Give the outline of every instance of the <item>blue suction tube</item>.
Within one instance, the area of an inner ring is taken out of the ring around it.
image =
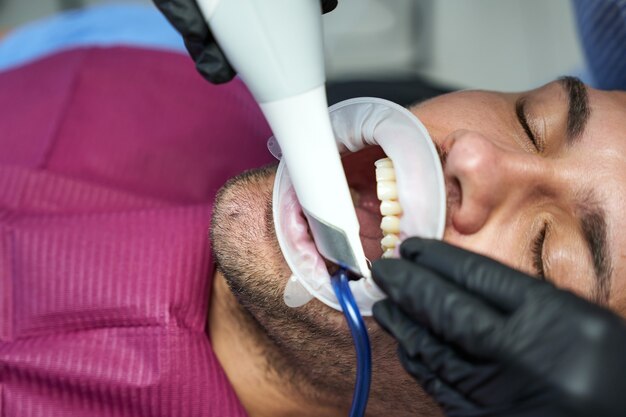
[[[371,381],[371,350],[366,326],[358,308],[349,286],[349,280],[347,270],[341,267],[338,272],[331,277],[331,282],[336,296],[340,304],[350,330],[355,347],[357,361],[355,390],[354,391],[349,417],[360,417],[364,416],[368,400]]]

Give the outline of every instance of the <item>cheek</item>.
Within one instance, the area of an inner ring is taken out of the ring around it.
[[[492,228],[491,230],[483,229],[478,233],[470,235],[462,235],[457,233],[451,228],[447,228],[444,234],[443,240],[451,244],[462,248],[494,259],[508,266],[528,272],[528,268],[519,261],[520,257],[519,239],[515,239],[513,234],[501,231],[499,233]]]
[[[464,100],[458,100],[452,95],[446,95],[421,104],[411,110],[426,127],[434,141],[440,144],[447,135],[461,127],[474,117],[464,104]]]
[[[623,280],[615,280],[618,282],[614,282],[611,289],[611,293],[610,308],[620,315],[624,318],[626,318],[626,282]],[[614,275],[620,277],[626,276],[622,274],[620,275]]]
[[[566,245],[560,246],[552,245],[557,248],[551,250],[548,261],[548,266],[550,270],[550,279],[557,287],[571,291],[582,297],[594,302],[594,288],[593,273],[580,265],[591,265],[591,259],[581,263],[581,257],[585,257],[587,252],[583,247],[569,247]]]
[[[228,270],[227,278],[262,277],[270,277],[284,281],[289,277],[290,272],[284,261],[275,237],[271,211],[271,201],[274,175],[272,170],[260,170],[252,174],[245,174],[230,181],[220,192],[214,208],[211,226],[211,240],[217,263],[224,269]]]

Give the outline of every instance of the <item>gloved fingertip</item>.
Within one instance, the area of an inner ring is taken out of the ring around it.
[[[397,340],[400,345],[410,344],[418,338],[423,329],[402,312],[399,306],[389,299],[385,299],[376,303],[373,308],[373,316],[377,323],[388,333]]]
[[[322,13],[324,14],[328,13],[332,11],[336,8],[338,4],[338,0],[321,0]]]
[[[413,259],[417,257],[427,246],[432,240],[418,237],[410,237],[403,241],[400,247],[400,253],[403,258],[409,259]]]
[[[393,286],[396,280],[397,272],[397,259],[378,259],[373,262],[371,271],[372,277],[374,281],[383,291],[388,292],[390,287],[394,287]]]
[[[410,355],[402,346],[398,346],[397,353],[400,362],[404,369],[415,378],[426,391],[433,395],[431,382],[436,378],[435,374],[424,364]]]
[[[228,82],[232,80],[236,74],[230,67],[229,65],[224,62],[204,60],[196,60],[196,69],[204,78],[214,84],[220,84]]]

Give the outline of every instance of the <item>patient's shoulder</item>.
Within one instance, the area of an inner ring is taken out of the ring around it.
[[[0,126],[2,130],[0,163],[35,166],[84,180],[113,185],[132,192],[165,199],[190,202],[211,200],[217,187],[233,174],[271,162],[271,158],[264,144],[271,133],[257,105],[240,80],[219,86],[211,85],[196,73],[193,63],[187,56],[172,52],[126,47],[84,48],[61,52],[12,70],[0,73],[0,115]]]

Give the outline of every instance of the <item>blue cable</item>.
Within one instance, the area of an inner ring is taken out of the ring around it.
[[[331,277],[331,282],[336,296],[340,304],[350,330],[355,346],[357,361],[356,381],[355,386],[349,417],[360,417],[364,416],[368,400],[371,381],[371,351],[367,329],[350,289],[348,275],[346,269],[340,268],[340,270]]]

